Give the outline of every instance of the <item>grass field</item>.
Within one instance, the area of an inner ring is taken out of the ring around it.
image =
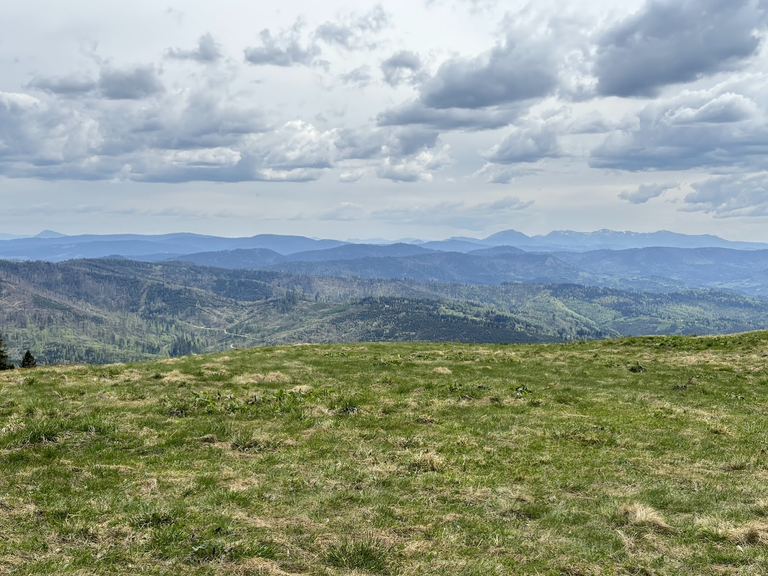
[[[558,345],[365,344],[263,348],[135,364],[52,367],[0,373],[0,574],[317,574],[448,574],[452,576],[499,574],[768,574],[768,333],[752,333],[725,337],[659,337]]]

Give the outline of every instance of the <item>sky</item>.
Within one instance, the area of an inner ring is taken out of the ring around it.
[[[3,5],[0,29],[0,233],[31,234],[45,228],[69,234],[193,232],[229,236],[279,233],[343,239],[481,237],[510,228],[532,235],[563,229],[590,231],[599,229],[709,233],[736,240],[768,241],[768,89],[766,32],[768,0],[582,0],[533,2],[481,0],[390,0],[386,2],[202,0],[116,2],[28,0]]]

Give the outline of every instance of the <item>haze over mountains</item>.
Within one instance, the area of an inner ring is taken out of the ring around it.
[[[549,283],[571,283],[650,292],[669,292],[686,289],[706,288],[727,289],[753,296],[768,295],[768,244],[733,242],[712,235],[692,236],[664,231],[653,233],[617,232],[606,230],[589,233],[562,231],[530,237],[512,229],[479,239],[460,237],[439,241],[410,240],[390,243],[349,243],[338,240],[266,234],[240,238],[228,238],[185,233],[158,235],[89,235],[67,236],[48,230],[32,238],[0,240],[0,258],[12,260],[42,260],[54,262],[84,258],[119,258],[151,262],[178,261],[229,269],[258,269],[306,275],[392,279],[491,285],[507,282]]]
[[[750,250],[768,249],[768,244],[747,242],[729,241],[713,235],[688,235],[665,231],[650,233],[622,232],[603,230],[592,232],[554,231],[545,235],[529,236],[514,230],[506,230],[484,238],[455,237],[439,241],[425,241],[414,239],[397,242],[348,242],[326,239],[320,240],[301,236],[262,234],[250,237],[232,238],[183,233],[156,235],[123,234],[107,235],[79,235],[69,236],[47,230],[33,237],[21,238],[0,238],[0,258],[9,259],[59,261],[76,258],[87,258],[117,255],[127,257],[141,256],[156,260],[203,252],[243,249],[268,249],[283,255],[327,249],[352,244],[379,246],[408,244],[431,250],[459,252],[472,252],[480,249],[502,246],[513,246],[526,251],[568,251],[617,250],[652,247],[698,248],[711,247]],[[367,255],[398,256],[407,255],[399,248],[394,252],[372,252]]]

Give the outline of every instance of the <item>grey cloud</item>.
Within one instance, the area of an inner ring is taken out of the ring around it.
[[[748,96],[731,94],[726,85],[710,91],[686,92],[670,100],[655,102],[646,106],[637,117],[637,124],[633,127],[611,133],[590,155],[589,165],[596,168],[611,168],[634,171],[643,170],[681,170],[699,167],[710,167],[755,164],[762,164],[768,151],[768,124],[759,104]],[[759,84],[766,84],[762,79]]]
[[[675,110],[670,114],[669,119],[672,124],[695,124],[699,123],[714,124],[731,123],[745,121],[759,116],[760,111],[755,102],[741,94],[725,93],[698,108],[684,107]]]
[[[44,102],[27,94],[0,93],[0,172],[9,175],[23,172],[28,168],[33,171],[52,172],[52,166],[75,162],[87,156],[101,144],[98,122],[76,110],[68,111],[49,106]]]
[[[439,133],[436,131],[419,127],[404,127],[400,128],[387,128],[375,130],[358,130],[344,129],[339,131],[336,144],[339,159],[371,159],[389,157],[399,157],[412,155],[422,151],[431,149],[436,146]]]
[[[443,130],[467,129],[472,130],[492,129],[508,125],[534,100],[554,93],[558,85],[558,56],[560,48],[551,27],[533,32],[524,30],[522,26],[510,26],[504,43],[496,45],[492,50],[473,58],[452,58],[442,64],[434,76],[420,82],[420,98],[381,112],[377,117],[378,125],[397,125],[420,124]],[[405,58],[399,58],[401,64],[409,63]],[[392,80],[397,81],[398,77],[393,75]],[[416,65],[412,59],[409,65]]]
[[[543,41],[525,41],[509,36],[503,45],[498,45],[488,53],[472,59],[454,58],[442,64],[434,77],[422,85],[421,100],[427,107],[438,109],[457,108],[474,109],[513,103],[542,97],[554,91],[557,85],[557,66],[551,46]]]
[[[136,100],[152,96],[163,92],[164,88],[153,65],[122,69],[102,69],[98,84],[101,94],[108,99],[121,100]]]
[[[376,48],[376,42],[372,40],[372,36],[382,31],[389,22],[389,16],[381,5],[377,5],[368,13],[360,17],[351,16],[339,22],[325,22],[316,28],[315,37],[330,45],[336,45],[349,50],[354,50],[362,48],[371,49]]]
[[[167,149],[215,148],[225,146],[238,146],[245,136],[266,132],[270,127],[262,112],[251,107],[239,105],[225,94],[207,90],[198,90],[187,93],[183,99],[175,98],[171,101],[164,101],[149,109],[143,108],[138,112],[131,109],[111,115],[111,122],[105,124],[104,132],[110,148],[126,151],[145,147]]]
[[[343,74],[339,77],[344,84],[357,86],[360,87],[365,87],[372,81],[372,77],[370,73],[370,66],[364,65]]]
[[[131,101],[103,101],[81,106],[79,101],[72,101],[64,108],[56,100],[50,104],[25,94],[0,94],[0,174],[13,178],[96,180],[128,180],[150,182],[229,181],[306,181],[318,179],[335,161],[335,131],[320,132],[312,126],[301,122],[289,122],[280,129],[267,132],[268,127],[259,111],[238,106],[222,93],[207,92],[190,94],[180,105],[177,98],[163,98],[139,105]]]
[[[37,77],[33,78],[26,87],[57,95],[67,97],[72,97],[81,96],[93,92],[97,86],[97,82],[90,78],[78,75],[67,76],[51,78]]]
[[[732,70],[757,52],[761,40],[755,30],[764,27],[766,20],[765,7],[755,0],[648,0],[639,11],[606,31],[598,40],[595,70],[598,81],[597,91],[603,95],[630,96],[654,96],[663,87],[672,84],[686,82],[724,70]]]
[[[265,29],[260,32],[261,46],[246,48],[244,52],[246,62],[255,65],[271,65],[283,67],[298,65],[312,66],[320,54],[320,49],[313,43],[302,46],[300,34],[302,26],[301,22],[297,22],[290,30],[281,32],[278,38],[273,37],[269,29]]]
[[[403,50],[394,54],[382,62],[381,67],[384,77],[385,82],[391,86],[395,87],[405,82],[418,82],[421,78],[421,73],[423,65],[420,56],[412,51]]]
[[[760,172],[753,174],[738,174],[714,177],[704,181],[692,184],[693,192],[687,195],[683,200],[686,205],[682,210],[689,211],[698,211],[713,214],[717,217],[768,216],[768,172]]]
[[[657,184],[643,184],[634,190],[626,190],[620,193],[618,197],[633,204],[642,204],[647,202],[652,199],[659,197],[669,190],[677,188],[678,184]]]
[[[480,130],[495,129],[508,125],[517,118],[522,111],[522,107],[513,106],[500,108],[480,109],[476,110],[472,109],[454,108],[438,109],[425,106],[421,101],[415,100],[377,114],[377,123],[381,126],[425,125],[438,130],[452,130],[457,129]]]
[[[193,49],[170,48],[166,53],[168,57],[181,60],[192,60],[203,63],[210,63],[218,61],[222,57],[222,53],[220,49],[220,45],[216,42],[211,34],[207,33],[199,38],[197,47]]]
[[[544,125],[525,128],[516,128],[504,138],[502,142],[489,150],[485,157],[490,162],[500,164],[509,164],[535,162],[541,159],[561,156],[562,152],[558,142],[558,132],[545,124]]]

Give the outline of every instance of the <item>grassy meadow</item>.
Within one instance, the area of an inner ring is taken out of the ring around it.
[[[750,333],[723,337],[658,337],[546,345],[479,345],[411,343],[291,346],[252,349],[133,364],[49,367],[0,373],[0,574],[263,575],[417,575],[768,574],[768,333]]]

